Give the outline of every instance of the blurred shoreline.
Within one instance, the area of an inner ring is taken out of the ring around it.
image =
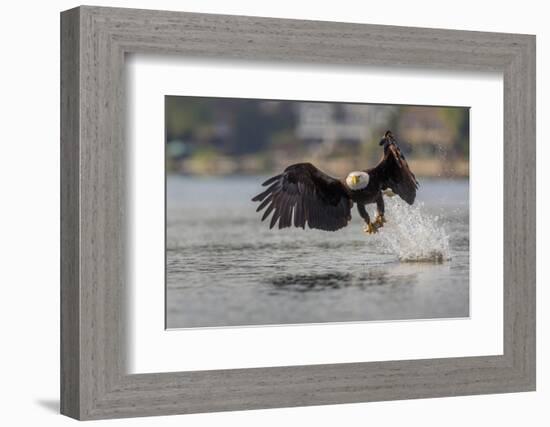
[[[273,156],[269,158],[265,156],[253,155],[233,156],[215,155],[208,158],[191,158],[179,160],[167,160],[170,164],[167,169],[171,174],[191,176],[219,176],[242,175],[270,175],[279,173],[292,164],[302,162],[310,162],[323,171],[334,176],[345,177],[350,171],[368,169],[374,167],[377,163],[365,159],[355,158],[325,158],[307,157],[298,159],[287,156]],[[411,169],[417,177],[440,178],[469,178],[469,162],[463,158],[455,159],[450,159],[444,162],[437,158],[415,159],[407,159]]]
[[[368,169],[376,166],[383,156],[379,141],[386,130],[391,129],[414,174],[420,177],[463,178],[469,176],[469,107],[453,107],[408,106],[294,101],[278,101],[246,99],[185,97],[166,96],[166,130],[165,139],[167,172],[196,176],[265,175],[279,173],[292,163],[309,162],[330,175],[344,177],[351,171]]]

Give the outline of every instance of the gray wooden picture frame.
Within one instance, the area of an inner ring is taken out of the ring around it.
[[[234,16],[80,6],[61,13],[61,412],[78,420],[236,410],[525,391],[535,390],[535,36],[528,35],[493,33]],[[125,290],[127,273],[126,252],[125,98],[124,63],[127,53],[173,54],[186,56],[285,61],[356,66],[375,65],[461,70],[486,70],[504,73],[504,320],[504,355],[415,360],[128,375],[126,368]]]

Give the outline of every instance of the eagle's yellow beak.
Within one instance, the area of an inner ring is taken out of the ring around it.
[[[351,178],[352,183],[353,185],[357,185],[359,183],[360,179],[361,178],[357,175],[353,175]]]

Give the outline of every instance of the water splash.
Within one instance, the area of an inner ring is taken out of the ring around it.
[[[397,256],[403,262],[443,262],[451,259],[450,251],[449,236],[436,216],[431,216],[423,212],[423,204],[417,204],[410,206],[396,197],[392,198],[385,198],[387,222],[377,235],[385,250]]]

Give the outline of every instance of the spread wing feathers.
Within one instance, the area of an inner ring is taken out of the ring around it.
[[[272,214],[270,228],[274,227],[278,222],[278,229],[294,226],[304,228],[307,222],[309,227],[328,231],[334,231],[346,226],[351,218],[351,208],[353,203],[349,197],[346,189],[342,182],[325,174],[309,163],[299,163],[287,167],[282,174],[272,177],[261,185],[269,187],[251,200],[259,203],[257,213],[265,208],[262,218],[262,222]]]
[[[371,174],[375,174],[380,181],[382,190],[389,188],[409,204],[413,205],[416,195],[416,191],[419,185],[414,174],[412,173],[404,156],[398,146],[394,142],[387,145],[384,156],[378,165],[367,173]]]

